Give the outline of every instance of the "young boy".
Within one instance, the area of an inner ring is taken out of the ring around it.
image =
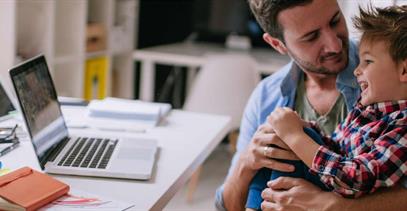
[[[382,9],[378,8],[365,10],[360,9],[360,16],[354,19],[356,28],[363,32],[359,49],[360,63],[354,73],[361,88],[361,97],[355,108],[348,114],[345,120],[336,129],[331,137],[322,137],[323,145],[319,145],[312,134],[307,126],[319,132],[317,125],[305,122],[293,111],[289,108],[279,108],[272,112],[268,119],[275,132],[309,168],[309,172],[318,176],[321,182],[330,190],[349,198],[355,198],[367,193],[371,193],[381,187],[390,187],[397,183],[403,176],[407,175],[407,6],[394,6]],[[253,181],[251,187],[255,186],[259,181]],[[276,178],[271,171],[272,179]],[[253,200],[249,195],[248,202]]]

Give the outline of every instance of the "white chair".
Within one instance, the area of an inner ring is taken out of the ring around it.
[[[191,90],[188,92],[186,100],[183,107],[184,110],[215,114],[228,115],[232,117],[232,129],[237,129],[239,128],[242,115],[244,108],[251,93],[259,81],[260,80],[260,76],[256,69],[256,62],[248,56],[236,54],[225,54],[223,55],[217,55],[209,56],[206,63],[201,68],[192,84]]]
[[[260,79],[260,75],[256,68],[256,63],[252,58],[245,55],[235,54],[223,54],[221,55],[215,55],[208,57],[206,63],[202,66],[197,75],[187,96],[183,109],[189,111],[226,115],[231,117],[231,132],[237,131],[239,127],[244,108],[253,90]],[[192,196],[195,191],[201,169],[201,166],[190,179],[187,196],[188,201],[192,201]],[[236,137],[236,133],[232,133],[229,137],[233,136]],[[231,146],[235,145],[231,139]]]

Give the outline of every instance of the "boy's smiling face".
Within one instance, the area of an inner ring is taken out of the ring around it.
[[[401,88],[401,84],[399,76],[401,65],[397,65],[390,56],[388,44],[384,41],[378,40],[362,39],[359,50],[360,62],[359,66],[355,69],[354,73],[361,88],[361,104],[365,106],[375,103],[395,100],[399,100],[399,93]]]

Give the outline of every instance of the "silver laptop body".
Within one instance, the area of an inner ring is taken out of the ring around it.
[[[13,68],[9,71],[11,78],[25,122],[28,131],[36,153],[42,168],[48,173],[102,177],[122,178],[146,180],[151,178],[157,150],[157,144],[156,140],[150,139],[129,139],[110,137],[90,137],[70,136],[57,99],[57,94],[44,56],[40,55],[25,62]]]

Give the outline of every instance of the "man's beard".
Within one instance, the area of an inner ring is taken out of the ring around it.
[[[319,63],[322,64],[327,57],[333,56],[341,54],[341,59],[345,59],[346,61],[343,67],[340,68],[336,70],[330,69],[323,66],[319,67],[317,67],[313,64],[309,62],[305,61],[301,59],[290,51],[291,50],[287,48],[289,56],[291,56],[298,66],[304,70],[309,72],[326,75],[336,75],[342,71],[347,65],[349,60],[348,57],[349,51],[348,53],[349,45],[348,39],[344,38],[346,39],[341,39],[342,41],[342,45],[343,47],[341,52],[337,54],[331,53],[323,56],[319,58]]]

